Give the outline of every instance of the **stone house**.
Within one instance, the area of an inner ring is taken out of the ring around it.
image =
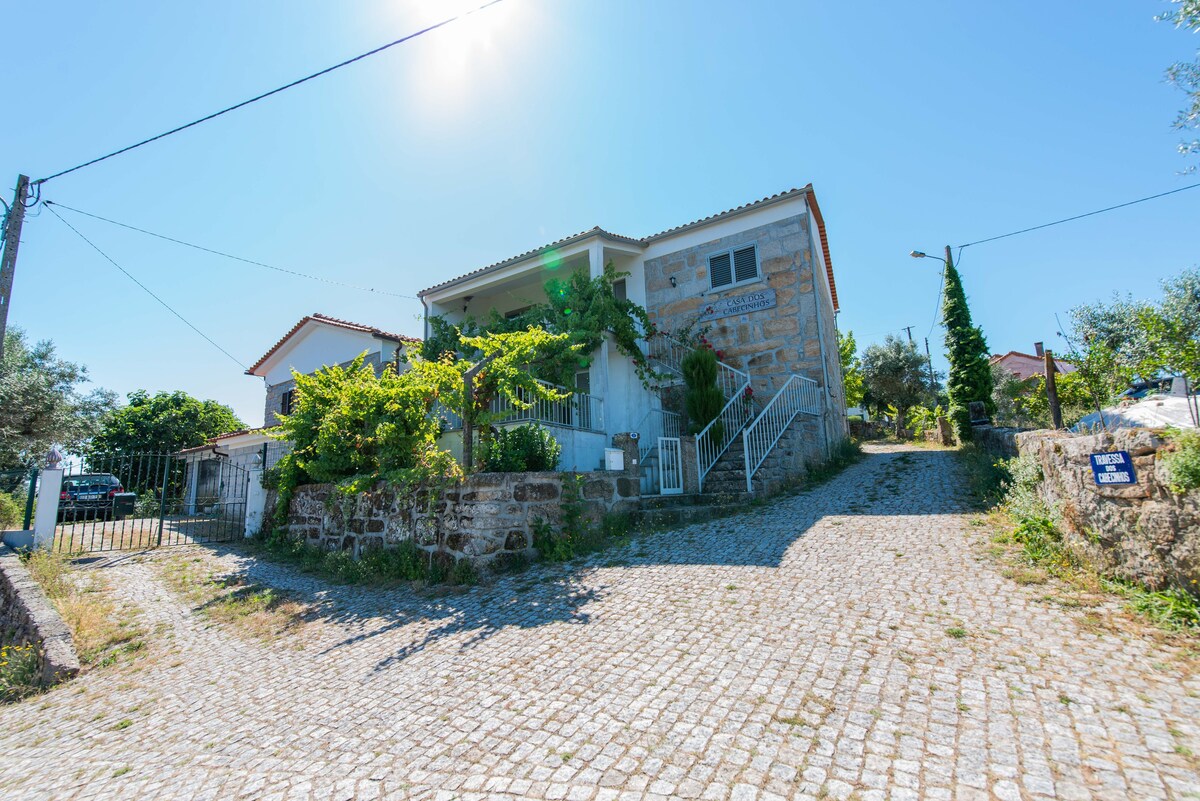
[[[562,469],[595,470],[604,466],[605,451],[618,433],[637,432],[643,494],[759,490],[775,485],[825,457],[848,433],[836,337],[837,294],[825,224],[811,184],[644,237],[622,236],[597,227],[473,271],[421,291],[428,337],[433,315],[456,324],[469,316],[512,315],[546,299],[544,284],[577,270],[598,277],[608,263],[628,276],[614,285],[617,293],[643,306],[663,335],[650,337],[643,356],[664,379],[653,386],[643,385],[632,363],[609,341],[602,344],[576,376],[576,394],[560,408],[538,408],[513,415],[545,423],[564,446]],[[682,410],[682,359],[691,348],[669,334],[705,326],[708,340],[720,355],[718,383],[726,400],[718,425],[689,438]],[[444,444],[455,449],[455,433],[450,431]]]

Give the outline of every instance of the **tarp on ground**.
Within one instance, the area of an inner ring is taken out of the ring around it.
[[[1196,428],[1189,404],[1194,404],[1196,399],[1177,396],[1153,395],[1135,403],[1103,409],[1103,427],[1099,413],[1090,414],[1081,419],[1072,429],[1077,432],[1105,428],[1109,429],[1135,427],[1158,428],[1170,427],[1181,428]]]

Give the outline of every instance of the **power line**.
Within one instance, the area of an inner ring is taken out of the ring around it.
[[[211,120],[299,85],[389,49],[395,46],[435,30],[502,1],[490,0],[477,7],[445,19],[423,29],[341,62],[291,82],[185,124],[94,159],[34,181],[32,185],[36,186],[62,176],[109,159]]]
[[[1194,188],[1200,187],[1200,182],[1191,185],[1109,207],[1035,226],[965,244],[959,246],[960,250],[963,248],[1014,236],[1093,216],[1181,192]]]
[[[55,206],[104,222],[153,237],[221,257],[286,274],[345,288],[395,297],[419,300],[416,296],[376,289],[343,282],[276,266],[227,253],[154,232],[71,207],[54,201],[47,200],[42,203],[47,206]]]
[[[105,259],[165,308],[218,350],[241,367],[247,370],[247,366],[189,321],[114,260],[55,211],[53,207],[47,206],[48,210]]]

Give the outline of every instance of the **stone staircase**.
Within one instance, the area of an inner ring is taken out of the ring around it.
[[[665,496],[642,496],[639,509],[634,515],[634,523],[643,528],[668,527],[715,519],[739,510],[754,497],[744,492],[712,493],[707,491],[703,493]]]

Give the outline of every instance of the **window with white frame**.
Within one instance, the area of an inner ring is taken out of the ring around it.
[[[711,286],[713,290],[745,283],[755,280],[759,277],[757,254],[754,244],[722,252],[711,254],[708,259]]]

